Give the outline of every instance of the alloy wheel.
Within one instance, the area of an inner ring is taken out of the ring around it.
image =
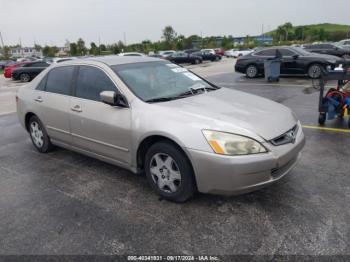
[[[27,74],[21,74],[20,76],[20,80],[23,82],[28,82],[30,80],[30,76]]]
[[[310,78],[316,79],[320,77],[321,75],[321,67],[318,65],[314,65],[310,67],[309,70],[309,74]]]
[[[257,69],[256,66],[249,66],[247,69],[246,73],[249,78],[253,78],[256,77],[257,73]]]

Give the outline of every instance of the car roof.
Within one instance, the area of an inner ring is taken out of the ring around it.
[[[136,63],[148,62],[165,61],[162,59],[160,59],[152,57],[142,56],[144,57],[138,56],[124,56],[113,55],[109,56],[99,56],[95,57],[83,58],[82,59],[66,61],[65,63],[73,63],[78,61],[85,62],[93,61],[100,62],[106,64],[110,66],[115,65],[125,64]]]

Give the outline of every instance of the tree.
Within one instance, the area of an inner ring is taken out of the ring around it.
[[[40,51],[42,48],[40,45],[36,44],[35,43],[34,48],[36,51]]]
[[[83,39],[81,38],[79,38],[77,42],[77,51],[78,55],[86,55],[87,51],[87,48],[85,47],[85,43]]]
[[[93,42],[90,43],[91,49],[90,47],[89,54],[92,55],[98,55],[99,53],[99,49],[95,43]]]
[[[51,47],[47,45],[43,48],[42,52],[43,50],[43,55],[47,57],[54,57],[58,51],[58,48],[55,46]]]
[[[70,43],[70,54],[71,56],[75,56],[79,55],[78,52],[78,48],[76,43]]]
[[[162,33],[163,31],[162,39],[164,39],[167,49],[172,49],[174,46],[175,41],[177,36],[177,34],[173,28],[171,27],[173,26],[167,26],[163,29]]]

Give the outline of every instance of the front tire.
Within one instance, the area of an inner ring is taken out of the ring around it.
[[[22,73],[20,76],[20,81],[23,82],[29,82],[31,79],[30,75],[26,73]]]
[[[256,65],[249,65],[246,69],[246,76],[249,78],[256,78],[258,75],[258,69]]]
[[[30,136],[34,146],[40,153],[48,153],[53,147],[53,146],[48,135],[44,126],[40,120],[37,116],[32,116],[29,121],[28,126]]]
[[[184,202],[189,199],[194,195],[196,189],[193,170],[190,162],[184,153],[178,148],[172,144],[167,142],[158,142],[151,146],[147,152],[145,158],[145,171],[147,179],[151,187],[163,198],[175,202]]]
[[[322,74],[323,66],[322,66],[318,64],[312,64],[308,69],[308,76],[312,79],[318,79],[320,78]]]

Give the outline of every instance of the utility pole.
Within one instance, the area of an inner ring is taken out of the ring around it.
[[[203,35],[201,30],[200,34],[201,32],[201,49],[203,49]]]
[[[0,38],[3,49],[5,48],[5,47],[2,35],[1,30],[0,33]]]
[[[101,47],[100,49],[101,44],[100,40],[100,36],[99,35],[98,41],[98,45],[99,55],[101,55]]]

